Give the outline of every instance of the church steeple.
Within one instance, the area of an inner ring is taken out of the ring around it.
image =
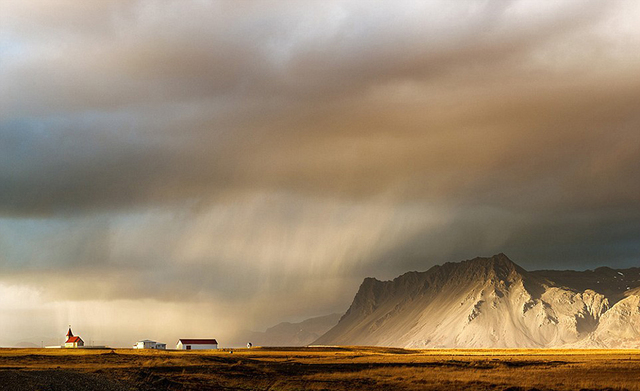
[[[68,333],[66,334],[67,338],[70,338],[74,336],[71,329],[71,326],[69,325]]]

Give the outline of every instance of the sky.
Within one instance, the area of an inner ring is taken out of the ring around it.
[[[0,347],[22,343],[61,344],[68,325],[88,343],[127,346],[146,338],[174,344],[181,337],[218,338],[222,347],[242,329],[262,330],[277,323],[346,311],[363,278],[389,279],[411,270],[426,270],[433,265],[503,252],[526,269],[587,269],[605,265],[617,268],[637,266],[640,260],[640,29],[640,1],[314,1],[98,0],[94,1],[0,0]]]

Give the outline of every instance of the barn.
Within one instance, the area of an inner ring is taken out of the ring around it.
[[[179,339],[175,349],[182,350],[198,350],[215,349],[219,348],[216,339]]]

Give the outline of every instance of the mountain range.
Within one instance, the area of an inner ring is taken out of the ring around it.
[[[340,314],[331,314],[328,315],[310,318],[300,322],[282,322],[261,332],[246,330],[239,333],[234,339],[229,342],[229,346],[244,346],[247,342],[251,342],[254,346],[304,346],[310,344],[338,323],[341,316]]]
[[[517,348],[584,347],[617,348],[640,347],[640,268],[616,269],[605,267],[587,271],[525,270],[502,253],[488,258],[477,258],[457,263],[448,263],[434,267],[424,272],[408,272],[390,281],[380,281],[374,278],[366,278],[361,285],[350,307],[336,325],[313,343],[325,345],[371,345],[416,348]]]

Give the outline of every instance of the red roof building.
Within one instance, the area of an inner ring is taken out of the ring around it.
[[[72,336],[67,339],[66,343],[76,343],[82,341],[82,339],[78,336]]]
[[[65,343],[64,347],[67,348],[74,348],[83,347],[84,345],[84,341],[78,336],[74,336],[71,330],[71,329],[70,325],[69,328],[68,332],[66,336],[68,337]]]

